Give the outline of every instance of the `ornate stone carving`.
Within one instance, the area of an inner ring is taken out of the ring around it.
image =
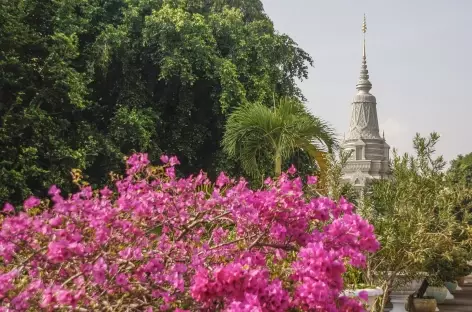
[[[377,113],[376,107],[376,103],[362,102],[352,103],[352,111],[350,124],[350,128],[348,138],[349,140],[362,139],[381,139],[379,132]]]
[[[369,170],[371,166],[370,162],[368,163],[361,163],[363,164],[348,162],[346,165],[345,170],[348,171],[367,171]]]

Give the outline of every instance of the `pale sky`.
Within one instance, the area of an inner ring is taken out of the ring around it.
[[[350,102],[356,91],[355,87],[360,69],[362,53],[362,38],[361,27],[364,12],[367,17],[367,62],[371,81],[373,85],[371,93],[376,96],[380,130],[384,130],[387,142],[401,152],[412,152],[412,139],[417,131],[425,136],[434,130],[441,135],[441,141],[437,148],[438,153],[450,160],[461,154],[472,152],[471,124],[472,102],[472,0],[397,0],[393,1],[367,0],[262,0],[265,10],[279,32],[287,34],[314,58],[314,67],[309,70],[309,79],[299,83],[313,113],[330,122],[341,136],[348,131],[350,115]]]

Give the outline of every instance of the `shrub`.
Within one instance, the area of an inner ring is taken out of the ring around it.
[[[293,177],[294,167],[274,181],[267,179],[263,189],[255,191],[248,188],[245,179],[233,180],[222,173],[213,185],[203,173],[181,179],[175,178],[176,157],[161,156],[163,167],[151,167],[146,154],[135,154],[127,160],[128,167],[126,176],[116,181],[116,191],[105,188],[97,191],[86,185],[78,192],[64,199],[55,185],[50,188],[51,201],[29,198],[24,203],[23,211],[16,212],[10,204],[4,206],[0,235],[0,311],[55,310],[165,311],[170,310],[283,311],[293,308],[314,311],[363,311],[359,299],[339,296],[344,286],[342,276],[348,264],[357,267],[365,266],[365,253],[376,251],[379,246],[370,224],[353,212],[353,205],[342,199],[337,203],[327,198],[306,198],[300,178]],[[313,183],[317,180],[311,177],[307,180]]]

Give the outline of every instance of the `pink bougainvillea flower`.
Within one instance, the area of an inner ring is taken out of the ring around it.
[[[9,203],[5,203],[5,204],[2,211],[6,213],[9,213],[14,212],[14,206]]]
[[[169,161],[169,157],[166,155],[162,155],[160,158],[160,159],[163,164],[167,164]]]
[[[221,188],[222,187],[230,182],[230,179],[226,176],[224,172],[221,172],[218,177],[216,181],[216,185]]]
[[[376,251],[379,247],[372,225],[355,213],[353,205],[344,199],[336,202],[328,198],[309,198],[300,177],[292,178],[297,170],[293,167],[276,179],[266,179],[261,190],[250,189],[245,179],[233,180],[221,172],[213,186],[204,172],[184,178],[176,178],[175,167],[179,162],[175,156],[162,156],[163,168],[152,177],[147,154],[135,154],[128,158],[126,175],[112,187],[95,190],[88,186],[69,196],[62,197],[59,189],[53,185],[49,191],[53,206],[32,216],[26,213],[10,214],[14,207],[5,205],[0,228],[0,282],[0,311],[51,310],[72,310],[78,306],[85,310],[113,309],[119,306],[146,311],[253,311],[276,312],[293,310],[343,312],[360,312],[365,294],[352,298],[341,296],[346,262],[358,268],[365,265],[367,253]],[[31,196],[23,203],[26,210],[37,207],[42,201]],[[282,263],[287,270],[274,271],[269,263]],[[307,177],[307,184],[316,184],[316,177]],[[324,226],[313,227],[314,222]]]
[[[362,291],[358,293],[359,298],[360,298],[365,301],[369,300],[368,299],[368,295],[367,291]]]
[[[49,190],[48,193],[48,194],[52,196],[59,195],[61,191],[60,190],[56,185],[52,185]]]
[[[171,158],[170,156],[169,162],[170,166],[175,166],[180,164],[180,162],[176,156],[172,156]]]
[[[316,184],[318,182],[318,178],[315,176],[308,176],[307,179],[307,184],[312,185]]]
[[[24,201],[23,205],[26,210],[33,208],[39,205],[41,200],[33,196],[32,196],[30,197]]]
[[[291,175],[294,175],[297,171],[294,165],[292,164],[288,170],[287,172]]]

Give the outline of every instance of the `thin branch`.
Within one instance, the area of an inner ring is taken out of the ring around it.
[[[240,238],[232,241],[226,242],[212,247],[208,250],[212,250],[216,249],[229,245],[245,240],[245,238]]]
[[[83,275],[84,273],[82,272],[80,272],[76,274],[67,279],[67,280],[63,282],[61,286],[65,286],[67,284],[71,281],[78,277]]]
[[[265,232],[264,232],[260,234],[248,248],[248,250],[252,249],[257,243],[258,245],[258,242],[262,239],[265,234]]]
[[[177,241],[179,241],[194,227],[204,221],[203,219],[199,219],[201,216],[202,218],[203,213],[198,213],[194,220],[193,221],[190,225],[186,226],[185,227],[184,231],[178,236]]]
[[[254,246],[257,247],[269,247],[278,249],[282,249],[288,251],[296,251],[299,249],[295,246],[286,244],[280,244],[262,243],[258,243]]]

